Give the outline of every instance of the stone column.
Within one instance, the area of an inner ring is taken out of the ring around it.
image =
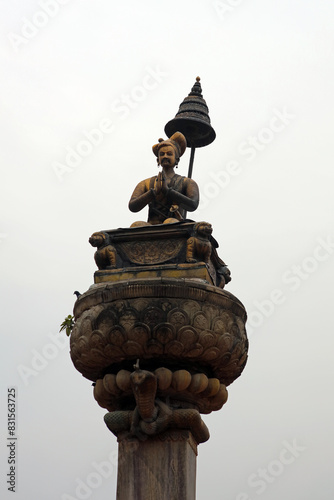
[[[143,441],[135,439],[119,439],[118,473],[117,488],[117,500],[196,500],[196,466],[197,446],[190,431],[183,431],[173,431],[156,436]]]

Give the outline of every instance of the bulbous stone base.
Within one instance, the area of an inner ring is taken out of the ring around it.
[[[191,373],[202,372],[209,377],[214,377],[227,386],[240,375],[246,363],[248,344],[245,329],[246,312],[240,301],[230,293],[222,289],[193,280],[153,278],[149,280],[135,280],[95,285],[78,299],[74,308],[75,322],[70,341],[72,360],[75,366],[85,377],[94,381],[101,379],[108,373],[116,373],[121,369],[132,369],[133,363],[139,358],[141,368],[153,370],[161,366],[188,369]]]
[[[194,408],[205,414],[220,409],[227,399],[226,387],[240,375],[246,363],[248,344],[245,330],[246,312],[241,302],[229,292],[195,279],[182,279],[150,278],[152,279],[124,281],[94,285],[76,301],[74,311],[76,320],[71,336],[71,357],[76,368],[87,378],[96,382],[94,395],[99,404],[111,411],[125,410],[133,411],[136,405],[130,382],[130,378],[135,360],[140,359],[140,368],[154,373],[157,379],[157,397],[166,402],[167,397],[174,407]]]

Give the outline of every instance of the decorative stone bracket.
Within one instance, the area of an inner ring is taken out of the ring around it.
[[[181,429],[190,430],[197,443],[203,442],[209,440],[209,432],[206,426],[202,420],[197,409],[176,409],[164,402],[156,398],[158,383],[158,377],[151,372],[140,370],[138,365],[135,370],[130,376],[131,387],[136,403],[135,411],[115,411],[107,413],[104,419],[109,429],[117,436],[122,432],[126,431],[130,437],[135,436],[141,440],[146,440],[149,436],[153,436],[169,429]],[[184,371],[184,377],[187,377],[188,372]]]

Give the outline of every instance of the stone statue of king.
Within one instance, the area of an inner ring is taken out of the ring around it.
[[[129,209],[133,212],[138,212],[147,205],[149,206],[148,218],[147,222],[142,221],[138,221],[132,224],[131,227],[167,223],[178,222],[184,220],[187,211],[194,212],[198,206],[199,202],[199,191],[198,186],[195,181],[189,178],[179,175],[174,172],[174,167],[177,167],[180,158],[183,154],[187,145],[185,136],[181,132],[176,132],[167,140],[159,139],[159,142],[152,147],[153,152],[157,158],[158,166],[162,166],[162,171],[156,176],[144,180],[139,183],[134,190],[129,203]]]

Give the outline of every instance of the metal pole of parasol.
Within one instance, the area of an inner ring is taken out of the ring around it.
[[[191,151],[189,164],[188,173],[188,178],[192,178],[193,165],[194,161],[195,151],[195,146],[191,146]]]

